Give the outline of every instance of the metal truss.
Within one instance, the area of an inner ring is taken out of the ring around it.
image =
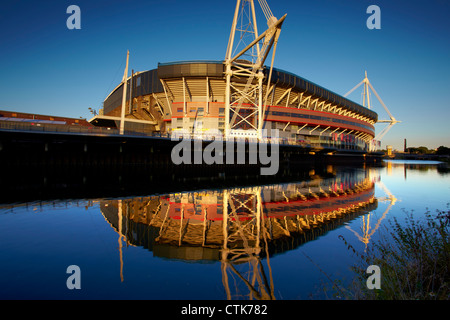
[[[125,114],[126,110],[125,107],[126,103],[127,83],[128,71],[129,55],[129,51],[127,51],[126,67],[125,67],[123,79],[122,78],[123,85],[122,104],[121,108],[121,112],[120,125],[119,132],[122,136],[124,134],[125,120]]]
[[[263,85],[264,75],[263,71],[265,61],[272,48],[272,59],[267,83],[270,84],[270,82],[277,43],[281,31],[281,27],[286,15],[279,19],[275,18],[265,0],[258,0],[267,21],[268,29],[258,36],[254,0],[237,0],[235,12],[226,53],[225,62],[226,69],[225,112],[225,138],[233,137],[234,130],[241,129],[250,137],[262,139],[262,131],[264,119],[264,107],[268,94],[264,98]],[[249,34],[253,40],[238,53],[234,54]],[[240,32],[240,41],[235,44],[235,35]],[[250,61],[244,58],[250,56]],[[237,21],[241,21],[240,28]]]
[[[388,125],[379,133],[375,136],[374,141],[380,141],[384,136],[396,123],[400,123],[401,121],[396,120],[373,87],[369,80],[367,76],[367,70],[365,73],[365,78],[353,88],[343,96],[346,97],[359,87],[364,84],[363,91],[363,106],[364,106],[370,109],[372,108],[370,97],[370,88],[376,97],[390,117],[390,120],[378,120],[377,123],[388,123]]]

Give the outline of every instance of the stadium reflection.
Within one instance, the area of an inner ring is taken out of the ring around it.
[[[152,251],[154,256],[171,259],[202,263],[220,262],[223,285],[228,299],[240,298],[253,299],[274,299],[274,289],[270,263],[270,258],[279,253],[291,250],[328,232],[361,215],[368,214],[377,207],[377,200],[374,195],[375,183],[379,183],[379,177],[368,170],[357,171],[353,170],[329,177],[323,178],[311,172],[312,179],[288,183],[186,192],[122,199],[100,200],[100,209],[105,219],[118,234],[118,239],[121,265],[120,278],[124,281],[122,247],[127,246],[138,246]]]

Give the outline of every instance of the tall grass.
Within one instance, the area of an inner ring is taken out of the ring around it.
[[[389,221],[390,228],[386,229],[387,233],[382,234],[379,241],[372,244],[364,254],[358,252],[342,238],[347,246],[359,257],[358,262],[352,269],[356,276],[349,288],[339,288],[338,298],[373,300],[450,300],[450,247],[449,240],[450,210],[445,211],[438,211],[433,215],[428,211],[420,218],[415,217],[410,213],[406,213],[404,224],[395,219]],[[369,265],[376,265],[380,267],[381,273],[381,289],[367,289],[366,281],[369,276],[366,272]],[[336,291],[336,282],[333,287]]]

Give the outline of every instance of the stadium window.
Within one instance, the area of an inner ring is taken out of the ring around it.
[[[139,77],[141,76],[137,77],[136,82],[136,87],[140,86],[141,84],[141,77]]]

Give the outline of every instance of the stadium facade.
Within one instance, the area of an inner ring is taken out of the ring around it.
[[[194,133],[198,127],[205,133],[216,130],[225,131],[225,93],[226,89],[225,64],[220,61],[190,61],[186,62],[160,63],[156,69],[134,73],[127,79],[125,131],[165,135],[182,130]],[[332,147],[337,149],[368,150],[375,135],[374,125],[377,121],[377,113],[299,76],[273,68],[270,85],[264,85],[263,90],[269,92],[268,106],[265,111],[263,128],[267,130],[267,136],[271,137],[274,130],[277,130],[281,143]],[[94,125],[118,129],[121,115],[124,83],[121,83],[108,95],[99,114],[93,117],[90,121]],[[256,117],[251,117],[240,123],[237,130],[251,130],[251,121],[256,122]],[[248,115],[249,111],[244,105],[238,112],[243,116]],[[237,86],[244,84],[237,78],[231,80]],[[268,68],[263,73],[267,76]]]

